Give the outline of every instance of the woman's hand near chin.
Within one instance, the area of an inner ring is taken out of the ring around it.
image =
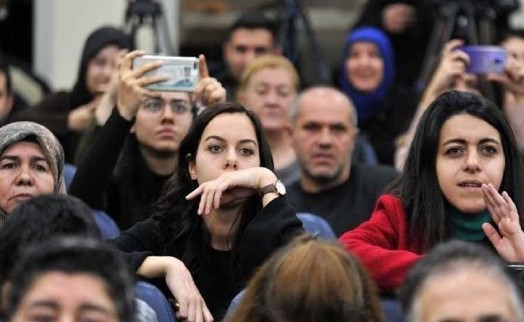
[[[200,201],[198,211],[198,215],[208,215],[214,209],[218,209],[224,204],[229,203],[236,199],[244,199],[251,195],[258,193],[262,187],[275,182],[277,179],[276,175],[269,169],[261,167],[254,167],[240,170],[224,172],[220,176],[213,180],[202,183],[199,187],[186,196],[186,199],[191,200],[195,199],[200,195]],[[265,206],[268,202],[277,197],[272,198],[263,196],[263,205]]]
[[[482,184],[482,191],[487,208],[491,215],[494,223],[497,229],[492,225],[488,223],[483,224],[482,229],[501,257],[510,262],[524,262],[524,233],[520,225],[520,218],[515,204],[506,192],[500,193],[490,184]]]

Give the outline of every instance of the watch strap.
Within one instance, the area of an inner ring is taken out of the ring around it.
[[[271,183],[263,187],[259,190],[259,195],[262,196],[263,196],[268,193],[277,193],[275,185],[275,183]]]

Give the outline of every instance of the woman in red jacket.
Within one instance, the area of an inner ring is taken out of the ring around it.
[[[426,111],[419,124],[405,164],[402,176],[389,193],[380,198],[370,220],[341,236],[340,240],[350,252],[357,255],[384,292],[393,291],[401,285],[408,270],[422,255],[442,241],[457,239],[484,244],[494,250],[508,262],[524,261],[524,233],[521,228],[524,221],[524,167],[511,129],[500,110],[489,101],[477,95],[458,91],[449,91],[439,96]]]

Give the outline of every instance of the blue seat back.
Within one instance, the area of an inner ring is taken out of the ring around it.
[[[394,297],[381,297],[381,305],[387,322],[404,322],[405,319],[403,310],[399,300]]]
[[[331,227],[327,221],[320,216],[309,213],[297,213],[297,217],[301,220],[304,228],[308,233],[314,236],[317,236],[323,239],[328,240],[335,240],[337,239],[336,235]]]
[[[108,214],[103,211],[99,210],[93,210],[94,218],[101,232],[102,238],[107,239],[111,239],[117,237],[120,233],[120,229],[116,223]]]
[[[135,284],[136,297],[147,303],[155,312],[157,316],[159,322],[170,322],[177,321],[176,315],[171,305],[167,299],[161,291],[157,287],[152,284],[142,281],[140,281]]]
[[[64,178],[64,182],[66,187],[66,191],[69,191],[69,188],[76,172],[76,166],[67,163],[65,164],[64,165],[63,174]]]
[[[369,140],[365,134],[359,134],[356,139],[354,148],[352,154],[352,162],[359,163],[371,165],[379,165],[378,158],[372,144],[371,144]]]
[[[233,299],[228,307],[226,314],[222,322],[226,322],[230,321],[236,310],[238,306],[245,296],[246,290],[245,288],[244,290],[240,291]]]

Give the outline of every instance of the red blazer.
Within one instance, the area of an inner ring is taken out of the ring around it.
[[[422,251],[409,241],[406,212],[401,201],[395,196],[386,194],[381,196],[377,201],[377,205],[370,219],[354,229],[343,234],[339,240],[347,249],[351,253],[358,257],[382,291],[388,292],[393,291],[402,285],[408,271],[417,260],[422,257]]]

